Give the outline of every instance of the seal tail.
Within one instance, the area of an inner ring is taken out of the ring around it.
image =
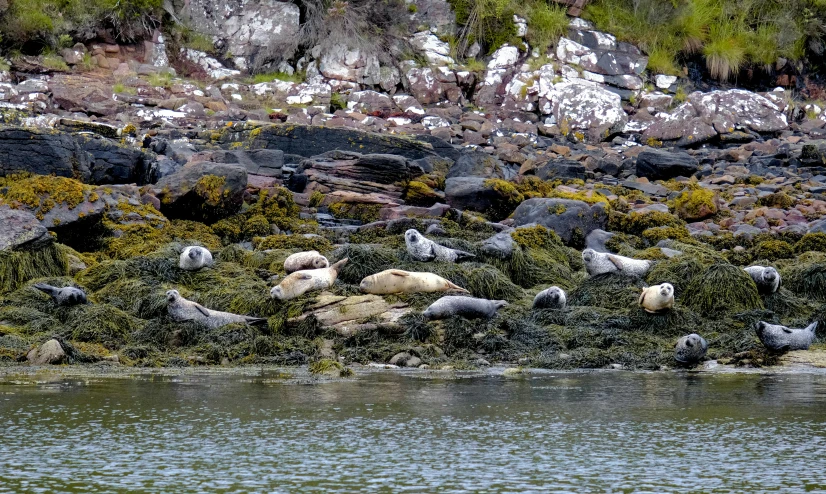
[[[446,280],[448,288],[453,291],[456,291],[467,294],[471,294],[468,290],[461,287],[451,282]]]
[[[454,251],[456,255],[456,262],[460,262],[472,259],[476,257],[474,254],[459,250],[454,250]]]
[[[349,260],[349,258],[344,258],[337,262],[331,266],[329,267],[331,268],[337,273]]]
[[[50,285],[43,283],[37,283],[31,286],[53,297],[55,296],[58,289]]]
[[[246,322],[251,325],[262,325],[267,323],[267,319],[263,318],[247,317]]]

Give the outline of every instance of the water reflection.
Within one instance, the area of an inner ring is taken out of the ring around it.
[[[272,377],[204,375],[134,379],[65,379],[32,386],[0,384],[0,492],[115,492],[294,491],[341,492],[366,491],[419,492],[585,492],[801,491],[826,489],[821,473],[826,463],[821,454],[826,443],[826,375],[714,375],[651,373],[560,373],[516,379],[487,376],[459,379],[425,379],[391,373],[376,373],[350,381],[310,385],[280,384]]]

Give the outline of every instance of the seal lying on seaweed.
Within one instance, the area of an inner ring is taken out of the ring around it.
[[[509,302],[502,300],[490,300],[465,296],[446,296],[441,298],[429,306],[423,313],[425,319],[444,319],[453,316],[461,316],[470,319],[493,318],[501,307],[507,306]]]
[[[302,270],[294,272],[288,275],[276,286],[270,289],[270,296],[275,299],[286,300],[292,299],[300,296],[309,291],[314,290],[328,288],[334,284],[338,276],[339,270],[348,262],[349,258],[344,258],[331,266],[319,269]]]
[[[456,262],[475,257],[473,254],[463,251],[442,246],[425,237],[415,229],[409,229],[404,234],[405,238],[406,250],[414,260],[421,261],[433,261]]]
[[[759,293],[764,294],[771,294],[777,291],[781,282],[781,278],[776,269],[772,267],[756,266],[752,266],[743,269],[752,277],[758,288]]]
[[[38,283],[33,285],[33,287],[51,296],[58,306],[69,306],[81,304],[89,304],[88,300],[84,291],[74,287],[67,287],[59,288],[43,283]]]
[[[195,271],[213,265],[213,257],[209,250],[199,246],[187,246],[180,255],[179,263],[179,267],[184,270],[191,271]]]
[[[329,262],[325,256],[321,255],[318,251],[313,250],[311,251],[300,252],[290,255],[284,262],[284,267],[287,274],[302,270],[317,269],[321,269],[329,267]]]
[[[757,326],[756,332],[760,340],[767,349],[775,351],[800,350],[807,350],[815,338],[815,332],[818,325],[817,320],[805,328],[795,329],[780,325],[775,325],[760,321]]]
[[[582,253],[582,258],[587,271],[590,276],[614,272],[640,277],[644,276],[653,266],[654,262],[649,260],[640,260],[608,253],[601,253],[591,249],[585,249]]]
[[[195,321],[213,329],[229,324],[234,323],[263,324],[268,321],[265,319],[212,310],[206,308],[195,302],[183,298],[177,290],[169,290],[166,292],[168,313],[172,319],[179,322],[186,321]]]
[[[470,293],[465,289],[458,286],[446,279],[433,273],[425,272],[411,272],[395,269],[390,269],[365,277],[360,284],[360,291],[367,293],[380,295],[402,293],[412,293],[423,292],[427,293],[449,291],[453,290],[465,293]]]
[[[655,313],[673,308],[674,302],[674,289],[672,285],[668,283],[652,286],[643,289],[639,299],[638,303],[646,312]]]
[[[567,299],[564,290],[556,286],[553,286],[539,292],[535,297],[532,304],[532,309],[561,309],[565,307]]]

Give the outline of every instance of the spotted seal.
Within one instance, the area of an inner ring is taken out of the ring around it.
[[[638,301],[639,306],[643,308],[646,312],[655,313],[667,310],[673,308],[674,304],[674,289],[672,285],[668,283],[664,283],[659,285],[654,285],[643,289]]]
[[[81,304],[88,304],[87,296],[83,290],[71,286],[61,288],[52,286],[45,283],[37,283],[31,286],[51,296],[57,305],[62,306],[69,306]]]
[[[582,257],[587,271],[590,276],[614,272],[640,277],[644,276],[650,269],[653,265],[653,261],[647,260],[640,260],[608,253],[601,253],[591,249],[585,249],[582,253]]]
[[[236,314],[208,309],[195,302],[183,298],[177,290],[169,290],[166,292],[168,313],[172,319],[179,322],[188,321],[194,321],[202,324],[212,329],[218,328],[227,324],[236,323],[261,324],[266,323],[266,319],[240,315]]]
[[[432,304],[423,312],[423,316],[427,319],[444,319],[453,316],[461,316],[470,319],[477,319],[484,318],[489,319],[494,317],[499,309],[508,305],[508,302],[503,300],[490,300],[465,296],[446,296],[441,298]]]
[[[805,328],[798,329],[794,329],[781,325],[775,325],[760,321],[757,326],[756,331],[759,339],[767,349],[775,351],[798,350],[807,350],[815,338],[815,332],[818,324],[817,320]]]
[[[743,269],[749,274],[756,284],[760,294],[771,294],[777,291],[781,282],[781,278],[775,267],[751,266]]]
[[[405,238],[406,250],[414,260],[421,261],[433,261],[456,262],[476,257],[473,254],[463,251],[442,246],[425,237],[415,229],[409,229],[404,234]]]
[[[539,292],[535,297],[532,304],[532,309],[563,309],[566,305],[566,293],[560,288],[556,286],[553,286]]]
[[[284,267],[287,274],[302,270],[315,269],[321,269],[329,267],[329,260],[317,251],[313,250],[311,251],[300,252],[288,256],[284,263]]]
[[[341,268],[348,262],[349,258],[345,258],[326,268],[303,270],[297,271],[288,275],[276,286],[270,289],[270,296],[275,299],[286,300],[292,299],[300,296],[309,291],[327,288],[334,284]]]
[[[191,271],[196,271],[205,267],[213,266],[213,257],[209,250],[199,246],[187,246],[180,255],[179,263],[179,267],[184,270]]]
[[[360,290],[365,293],[381,295],[401,293],[434,292],[441,292],[454,290],[465,293],[470,292],[433,273],[425,272],[411,272],[395,269],[390,269],[365,277],[360,284]]]
[[[686,336],[680,337],[675,345],[675,359],[679,364],[690,365],[698,362],[707,354],[708,344],[704,338],[695,333],[693,333]]]

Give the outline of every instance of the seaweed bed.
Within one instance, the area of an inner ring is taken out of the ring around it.
[[[525,228],[512,235],[517,247],[508,259],[486,254],[479,243],[495,233],[488,224],[466,214],[440,220],[446,236],[432,237],[441,243],[477,254],[472,263],[423,263],[412,260],[404,249],[402,232],[411,225],[424,231],[426,224],[412,220],[400,228],[374,229],[351,234],[347,243],[312,222],[298,220],[298,209],[283,190],[276,200],[262,196],[242,213],[211,225],[182,221],[129,229],[91,243],[97,250],[82,253],[58,242],[38,251],[0,251],[0,362],[22,362],[29,350],[53,337],[62,342],[71,363],[96,362],[116,356],[121,365],[162,366],[269,364],[288,365],[312,363],[324,372],[336,366],[326,361],[330,349],[346,363],[388,362],[396,353],[408,352],[430,366],[449,365],[462,369],[496,361],[550,368],[598,368],[616,364],[633,369],[656,369],[673,364],[673,345],[678,337],[696,331],[708,339],[710,359],[756,365],[771,362],[755,335],[754,326],[759,319],[801,328],[815,318],[826,329],[826,256],[818,252],[802,252],[793,258],[774,261],[784,280],[779,292],[764,296],[739,266],[729,262],[730,244],[666,241],[684,254],[660,259],[644,280],[611,274],[588,278],[577,249],[564,245],[554,233],[542,227]],[[425,321],[419,313],[441,294],[387,295],[387,302],[403,304],[413,309],[393,325],[370,319],[353,333],[322,326],[313,316],[300,318],[314,304],[319,292],[281,303],[267,295],[275,276],[284,276],[283,261],[291,253],[316,248],[334,262],[347,256],[350,260],[329,292],[342,296],[359,295],[358,284],[363,277],[388,268],[434,272],[469,290],[473,296],[511,302],[490,321],[470,321],[457,317],[437,322]],[[165,291],[171,288],[209,308],[267,318],[265,326],[234,324],[211,330],[194,323],[173,323],[166,314]],[[676,308],[664,314],[649,314],[636,306],[641,286],[668,281],[675,286]],[[630,214],[613,246],[623,254],[655,257],[652,248]],[[85,289],[93,304],[64,308],[31,286],[39,282]],[[191,273],[179,269],[176,262],[183,247],[194,244],[210,247],[216,259],[214,267]],[[568,306],[561,310],[531,310],[533,295],[553,284],[568,292]],[[261,223],[276,223],[293,234],[265,236]],[[757,238],[746,252],[760,252]],[[786,239],[789,245],[805,244],[804,239]]]

